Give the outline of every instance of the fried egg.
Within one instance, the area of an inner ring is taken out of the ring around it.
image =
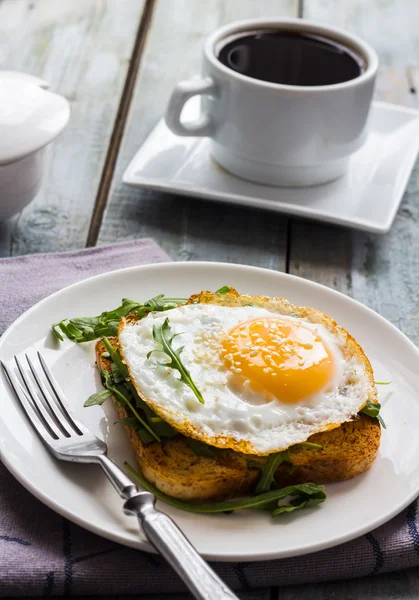
[[[152,313],[138,322],[122,321],[119,333],[120,350],[139,395],[162,418],[182,433],[216,447],[228,448],[250,454],[265,455],[282,450],[306,440],[315,433],[332,429],[353,418],[369,399],[377,400],[371,367],[361,348],[349,334],[328,317],[311,309],[300,309],[280,299],[259,299],[257,303],[245,301],[250,296],[232,303],[225,300],[226,305],[207,303],[191,303],[160,313]],[[153,337],[153,326],[162,326],[166,318],[175,337],[172,343],[175,350],[183,346],[181,360],[204,399],[203,405],[189,386],[182,382],[178,371],[166,365],[170,360]]]

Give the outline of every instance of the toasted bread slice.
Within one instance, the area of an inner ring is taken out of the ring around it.
[[[161,491],[175,498],[190,501],[202,501],[215,500],[237,496],[250,492],[254,489],[260,475],[259,469],[248,467],[249,456],[229,449],[218,450],[215,458],[197,456],[189,446],[185,437],[181,435],[175,438],[166,439],[160,443],[154,442],[144,444],[136,431],[128,426],[123,426],[135,452],[139,468],[144,476]],[[319,450],[297,446],[289,448],[289,452],[295,466],[293,475],[289,475],[287,466],[279,467],[276,476],[278,483],[284,485],[301,482],[327,483],[345,480],[354,477],[369,468],[376,456],[380,442],[381,430],[377,420],[362,414],[359,417],[332,430],[315,434],[309,438],[310,442],[322,445],[323,449]],[[110,370],[110,360],[102,356],[106,349],[100,340],[96,345],[96,356],[98,369]],[[120,418],[129,416],[125,407],[115,404]],[[112,344],[117,347],[117,339],[112,339]],[[264,462],[264,457],[251,457]]]

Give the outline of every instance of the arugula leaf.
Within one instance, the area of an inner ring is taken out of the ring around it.
[[[118,420],[114,422],[114,426],[116,424],[120,424],[128,426],[136,430],[137,430],[141,427],[140,426],[137,420],[133,417],[126,417]]]
[[[381,415],[377,415],[377,419],[382,427],[385,429],[386,429],[386,424],[384,420]]]
[[[282,488],[283,499],[287,496],[292,496],[288,504],[278,506],[272,513],[272,517],[302,509],[311,507],[322,502],[326,499],[326,495],[324,491],[324,487],[311,483],[306,483]]]
[[[323,448],[323,446],[319,444],[312,443],[305,441],[307,442],[302,442],[297,445],[299,445],[303,447],[305,447],[317,450],[322,450]]]
[[[200,457],[211,458],[215,458],[217,449],[208,445],[201,441],[191,438],[185,438],[187,442],[188,446],[189,446],[196,456]]]
[[[150,426],[139,414],[126,393],[126,389],[122,386],[118,386],[114,385],[113,379],[110,373],[105,370],[101,370],[101,375],[103,386],[109,390],[116,400],[129,408],[135,417],[146,431],[151,435],[154,440],[159,442],[161,441],[159,437]],[[110,344],[109,345],[112,351],[114,350]]]
[[[134,385],[127,378],[123,382],[123,386],[133,399],[135,402],[136,407],[143,411],[148,420],[156,416],[154,412],[144,401],[138,394]]]
[[[372,417],[376,417],[379,413],[381,406],[379,403],[375,403],[368,399],[365,405],[361,410],[362,411],[359,411]]]
[[[160,441],[162,437],[170,438],[179,435],[179,432],[169,424],[159,418],[149,406],[141,399],[132,383],[127,380],[129,373],[118,352],[112,346],[109,340],[105,338],[102,341],[109,352],[111,359],[111,374],[105,370],[101,371],[102,382],[105,388],[114,390],[115,400],[129,406],[139,424],[137,429],[141,439],[144,443],[148,443],[152,441]],[[134,401],[135,407],[141,410],[145,413],[146,421],[142,418],[132,404]],[[159,419],[159,423],[154,420]]]
[[[170,358],[170,362],[160,363],[163,366],[177,370],[180,375],[180,380],[192,390],[200,403],[204,404],[204,399],[193,381],[189,372],[183,364],[180,358],[180,355],[184,348],[183,346],[174,351],[172,344],[173,340],[176,336],[182,334],[175,334],[171,336],[171,331],[168,318],[166,318],[162,325],[153,325],[153,337],[156,342],[161,345],[161,351],[165,353]],[[152,353],[160,350],[152,350],[147,355],[148,360],[152,354]]]
[[[381,408],[381,406],[379,403],[375,403],[368,399],[365,405],[359,412],[365,414],[369,416],[377,419],[382,427],[386,430],[386,425],[384,421],[379,413]]]
[[[281,464],[285,462],[289,463],[290,472],[292,473],[294,466],[287,450],[269,455],[265,463],[261,463],[253,460],[249,461],[248,465],[252,467],[258,467],[261,471],[261,476],[256,488],[256,493],[268,492],[274,484],[275,486],[275,481],[274,477],[276,471]]]
[[[142,442],[146,444],[156,441],[154,437],[144,428],[140,424],[135,417],[126,417],[115,422],[114,425],[119,423],[132,428],[132,429],[136,430]]]
[[[158,422],[152,422],[157,417],[153,416],[146,419],[151,422],[150,427],[155,435],[152,435],[149,430],[145,429],[138,421],[135,417],[128,417],[119,421],[121,423],[131,427],[137,431],[141,439],[145,444],[156,441],[156,435],[160,438],[171,438],[179,435],[179,432],[166,422],[162,420]],[[153,411],[149,409],[152,415],[154,415]]]
[[[68,338],[78,342],[83,341],[83,338],[80,331],[75,326],[70,323],[72,322],[66,323],[67,319],[64,320],[64,321],[53,324],[52,329],[54,335],[61,341],[65,341],[61,333],[61,332]],[[61,331],[60,333],[59,328]]]
[[[150,433],[149,431],[144,428],[140,428],[137,430],[140,438],[143,443],[146,444],[157,441],[156,440],[155,435]]]
[[[152,437],[155,441],[159,442],[161,441],[159,437],[153,430],[149,425],[139,414],[125,394],[121,392],[118,388],[112,386],[108,388],[112,391],[115,398],[128,407],[142,426]]]
[[[126,461],[124,464],[130,477],[138,482],[147,490],[154,494],[156,498],[166,503],[175,507],[189,512],[198,513],[228,513],[235,510],[248,508],[257,509],[265,509],[270,510],[274,501],[282,500],[288,496],[295,497],[291,502],[295,502],[296,499],[304,497],[303,502],[299,502],[299,506],[294,507],[294,505],[290,503],[294,510],[322,502],[326,499],[323,486],[311,483],[292,486],[259,494],[254,496],[238,499],[219,502],[203,503],[190,503],[179,500],[165,494],[156,488],[146,479],[141,474],[136,472]],[[284,506],[279,506],[274,512],[279,509],[285,513]],[[310,499],[314,500],[312,504],[308,503]],[[306,502],[305,506],[301,505]]]
[[[119,383],[123,382],[125,378],[124,375],[117,366],[115,362],[111,361],[110,365],[112,377],[114,382],[118,384]]]
[[[112,392],[109,390],[102,390],[102,391],[92,394],[85,402],[83,406],[88,407],[96,405],[102,405],[106,400],[112,396]]]
[[[155,433],[161,438],[171,438],[180,435],[179,432],[168,423],[163,420],[159,422],[152,424],[152,428]]]
[[[144,307],[149,308],[153,311],[162,311],[171,309],[176,307],[187,302],[187,298],[169,298],[164,296],[164,293],[148,300],[144,303]]]
[[[105,389],[92,395],[84,404],[85,408],[96,404],[100,405],[111,396],[114,396],[115,401],[126,406],[130,409],[134,416],[127,417],[117,422],[127,425],[137,430],[140,437],[145,444],[154,441],[160,441],[161,437],[169,438],[179,435],[178,431],[155,414],[153,410],[140,398],[134,386],[128,379],[128,370],[126,366],[123,362],[118,351],[113,348],[109,340],[104,337],[103,342],[107,349],[107,353],[111,361],[111,373],[104,369],[100,371],[102,383]],[[146,420],[137,412],[137,408],[141,410],[145,413]]]
[[[232,289],[228,286],[223,286],[214,293],[219,294],[225,294],[230,292],[231,290]]]
[[[123,378],[129,378],[129,372],[127,367],[120,356],[119,351],[114,349],[110,341],[105,336],[102,341],[106,349],[109,353],[112,361],[116,366],[120,373]]]
[[[105,369],[101,369],[100,373],[102,384],[105,388],[106,388],[113,385],[113,379],[111,374]]]
[[[162,294],[148,300],[143,304],[124,298],[121,305],[113,310],[104,312],[100,315],[96,317],[88,317],[65,319],[57,323],[53,324],[52,329],[53,333],[60,341],[64,341],[64,336],[76,343],[80,343],[94,340],[103,337],[114,337],[117,333],[120,319],[132,313],[136,313],[139,319],[143,317],[149,312],[168,310],[182,304],[186,303],[187,299],[183,298],[167,298]]]

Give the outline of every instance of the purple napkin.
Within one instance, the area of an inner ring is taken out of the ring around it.
[[[185,586],[160,557],[127,548],[101,538],[68,521],[40,503],[11,476],[4,466],[0,464],[0,596],[110,595],[182,592]],[[406,510],[384,526],[351,542],[332,549],[301,557],[266,562],[244,563],[216,563],[214,567],[227,584],[236,589],[242,589],[357,577],[406,568],[419,565],[419,522],[417,502],[413,502]],[[0,260],[0,333],[4,330],[16,317],[36,302],[60,288],[87,277],[122,267],[169,260],[166,254],[150,239],[135,242],[54,255],[39,255]]]

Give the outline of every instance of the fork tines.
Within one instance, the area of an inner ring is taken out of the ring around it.
[[[30,420],[36,428],[39,434],[46,443],[50,444],[55,440],[70,437],[74,435],[82,436],[84,427],[72,414],[65,398],[42,355],[37,351],[39,366],[35,365],[27,353],[22,357],[14,356],[15,368],[12,361],[1,362],[4,371],[16,395]]]

